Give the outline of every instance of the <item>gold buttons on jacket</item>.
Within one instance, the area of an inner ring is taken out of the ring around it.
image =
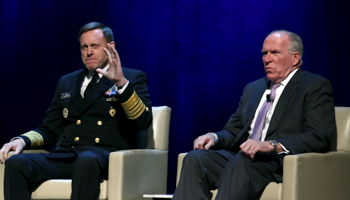
[[[74,141],[75,139],[75,141],[79,141],[79,137],[75,137]]]
[[[98,143],[100,142],[100,139],[99,138],[95,138],[95,142]]]
[[[97,123],[98,125],[102,125],[102,121],[98,121]]]
[[[77,120],[76,123],[78,125],[82,124],[81,123],[81,120]]]

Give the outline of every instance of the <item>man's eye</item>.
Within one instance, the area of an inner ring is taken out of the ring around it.
[[[90,46],[93,48],[96,49],[100,46],[98,45],[94,44]]]
[[[82,45],[81,50],[86,51],[87,50],[87,46],[83,46]]]

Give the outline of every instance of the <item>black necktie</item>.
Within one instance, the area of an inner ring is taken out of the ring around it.
[[[97,84],[97,80],[99,77],[97,72],[92,78],[92,79],[86,88],[86,89],[84,93],[84,101],[87,101],[91,96],[92,95],[92,91],[94,87]]]

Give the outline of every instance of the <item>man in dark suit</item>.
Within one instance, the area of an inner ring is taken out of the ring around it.
[[[285,155],[312,152],[320,152],[324,153],[330,150],[330,138],[336,131],[334,107],[331,83],[323,77],[301,70],[303,49],[301,38],[296,34],[283,30],[278,30],[268,35],[263,44],[262,51],[262,56],[266,77],[248,84],[244,89],[238,108],[221,131],[213,133],[208,133],[197,138],[194,142],[194,151],[189,152],[185,158],[179,183],[173,198],[177,200],[210,200],[210,190],[218,188],[217,200],[235,200],[258,199],[265,187],[271,182],[282,182],[283,159]]]
[[[99,195],[100,180],[108,178],[108,161],[110,152],[122,149],[136,148],[136,136],[138,131],[146,130],[152,122],[152,115],[147,84],[147,78],[144,72],[121,67],[121,63],[113,41],[113,34],[111,29],[98,22],[92,22],[83,26],[79,32],[78,37],[80,43],[81,55],[85,68],[66,75],[60,78],[54,97],[47,111],[43,124],[37,128],[12,139],[9,143],[5,144],[0,151],[0,159],[2,164],[6,161],[4,184],[5,200],[23,200],[31,198],[31,193],[43,182],[50,179],[72,179],[72,190],[71,199],[79,200],[96,200]],[[49,149],[55,142],[57,147],[47,154],[18,154],[24,149]],[[9,150],[14,150],[16,155],[7,159]]]

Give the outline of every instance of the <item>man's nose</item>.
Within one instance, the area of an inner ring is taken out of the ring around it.
[[[271,61],[271,53],[269,52],[267,52],[264,58],[264,61],[267,62]]]
[[[88,47],[87,52],[88,57],[89,56],[93,55],[93,49],[90,47]]]

